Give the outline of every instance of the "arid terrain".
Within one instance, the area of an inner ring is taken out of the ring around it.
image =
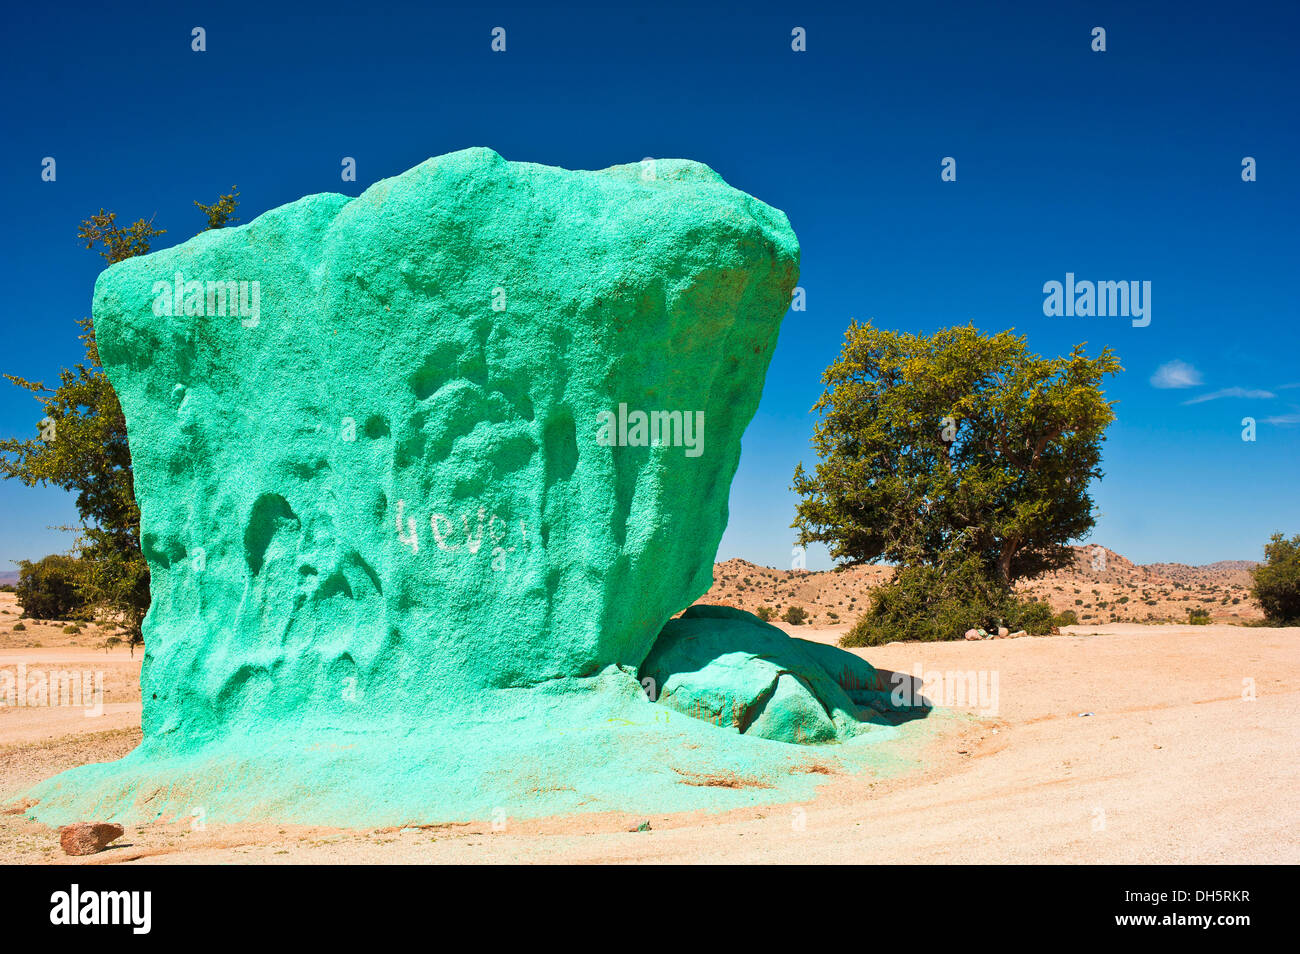
[[[1101,546],[1074,547],[1075,565],[1017,585],[1023,595],[1047,601],[1056,613],[1072,609],[1081,623],[1141,622],[1145,623],[1188,622],[1190,609],[1206,610],[1215,623],[1245,623],[1262,620],[1262,613],[1250,596],[1251,568],[1257,564],[1244,561],[1226,561],[1199,567],[1168,563],[1140,566]],[[753,613],[765,605],[779,618],[793,605],[805,609],[811,626],[834,626],[855,621],[870,604],[870,590],[891,578],[894,569],[886,566],[860,566],[826,571],[780,570],[734,559],[715,565],[715,586],[697,602],[733,606]]]
[[[894,745],[918,767],[887,779],[868,773],[831,775],[813,800],[712,814],[567,816],[542,819],[360,830],[282,825],[218,825],[185,818],[130,828],[109,850],[80,860],[64,856],[55,830],[25,819],[21,794],[29,785],[75,765],[121,757],[140,741],[139,653],[96,647],[96,633],[67,634],[61,626],[32,623],[13,633],[19,611],[11,594],[0,594],[0,670],[102,674],[106,700],[99,715],[75,705],[0,706],[0,858],[11,863],[90,863],[739,862],[1062,862],[1067,863],[1300,862],[1300,628],[1110,623],[1071,627],[1060,635],[975,642],[896,643],[857,652],[879,667],[922,677],[933,701],[949,711]],[[848,626],[782,626],[804,639],[835,643]],[[979,684],[983,697],[963,696],[960,687]]]

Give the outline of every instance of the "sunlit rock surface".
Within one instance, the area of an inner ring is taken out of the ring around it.
[[[668,618],[708,590],[743,431],[754,413],[798,270],[798,244],[784,214],[730,187],[702,164],[668,159],[585,173],[505,160],[486,148],[434,158],[353,198],[315,194],[233,227],[109,267],[96,284],[94,314],[101,357],[126,413],[154,601],[145,624],[143,745],[122,762],[80,767],[38,787],[34,817],[57,822],[93,805],[97,816],[133,819],[203,813],[213,819],[265,818],[359,824],[580,810],[720,807],[757,798],[750,787],[693,783],[723,773],[796,798],[810,790],[796,748],[738,736],[649,701],[637,673]]]

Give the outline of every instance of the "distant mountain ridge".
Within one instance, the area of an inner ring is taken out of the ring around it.
[[[1101,545],[1075,546],[1073,565],[1018,584],[1016,589],[1028,596],[1048,601],[1056,612],[1072,609],[1083,623],[1115,622],[1186,621],[1189,609],[1206,609],[1215,621],[1243,622],[1262,618],[1262,613],[1249,595],[1255,561],[1220,561],[1200,567],[1176,563],[1136,564],[1120,554]],[[823,571],[779,570],[735,558],[715,564],[714,585],[698,602],[729,605],[752,612],[764,604],[779,615],[792,604],[807,610],[814,625],[852,624],[870,604],[870,590],[891,578],[894,569],[887,566],[854,566]]]

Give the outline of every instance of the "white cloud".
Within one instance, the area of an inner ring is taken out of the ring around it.
[[[1293,413],[1286,414],[1269,417],[1264,419],[1264,423],[1280,426],[1291,426],[1300,425],[1300,408],[1296,408]]]
[[[1149,381],[1156,388],[1167,389],[1192,387],[1202,383],[1202,377],[1199,371],[1189,364],[1180,360],[1174,360],[1160,366]]]
[[[1182,402],[1185,406],[1225,398],[1270,399],[1276,397],[1275,393],[1266,390],[1237,387],[1229,387]]]

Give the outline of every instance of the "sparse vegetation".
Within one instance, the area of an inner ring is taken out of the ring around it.
[[[782,617],[784,621],[792,625],[801,625],[807,620],[807,614],[804,607],[793,605],[788,607]]]
[[[1091,547],[1074,547],[1075,563],[1071,568],[1051,572],[1038,579],[1019,581],[1013,591],[1018,600],[1035,599],[1049,603],[1057,619],[1067,610],[1075,612],[1075,621],[1098,622],[1185,623],[1187,603],[1178,603],[1178,596],[1160,596],[1161,588],[1171,592],[1174,580],[1192,579],[1202,592],[1215,601],[1207,604],[1214,622],[1248,624],[1262,615],[1258,606],[1249,596],[1252,563],[1201,568],[1172,564],[1135,565],[1113,552],[1108,558],[1108,577],[1098,582],[1092,568]],[[778,619],[788,605],[800,605],[807,612],[806,626],[856,622],[869,607],[871,591],[894,576],[894,567],[861,565],[798,574],[737,560],[717,565],[715,587],[701,601],[730,605],[758,614],[760,606],[768,606],[769,620]],[[1087,594],[1095,587],[1108,607],[1097,614],[1074,601],[1075,581],[1087,581],[1080,592]],[[748,578],[754,583],[741,591],[738,584]],[[1056,627],[1073,624],[1057,621]]]

